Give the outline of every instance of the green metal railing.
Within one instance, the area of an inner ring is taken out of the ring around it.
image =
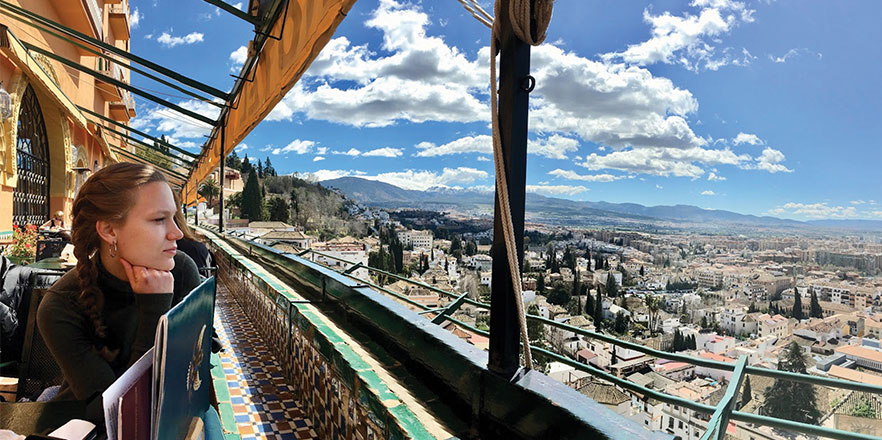
[[[729,419],[790,431],[836,439],[879,439],[874,436],[734,410],[735,397],[746,374],[753,374],[770,378],[870,393],[882,394],[882,386],[873,385],[850,381],[750,366],[746,365],[746,357],[741,356],[735,364],[662,351],[600,333],[594,332],[539,316],[527,314],[529,320],[660,358],[729,372],[733,373],[723,398],[718,405],[712,406],[664,393],[623,379],[591,365],[580,362],[541,347],[530,345],[532,351],[554,361],[560,362],[624,388],[665,403],[676,405],[710,416],[707,429],[702,439],[724,439]],[[482,330],[453,317],[453,313],[465,303],[488,311],[491,305],[380,269],[312,249],[306,249],[294,254],[275,251],[280,254],[305,258],[309,255],[317,255],[340,262],[349,267],[334,266],[310,259],[338,273],[420,309],[417,314],[423,315],[436,314],[431,319],[433,323],[439,324],[448,321],[479,335],[489,337],[489,332]],[[363,268],[371,272],[406,282],[455,300],[443,307],[432,308],[370,281],[354,276],[353,271]]]

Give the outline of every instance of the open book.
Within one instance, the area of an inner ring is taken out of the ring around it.
[[[112,384],[103,395],[108,439],[142,440],[177,439],[190,438],[194,420],[199,422],[202,415],[208,410],[211,384],[210,367],[210,351],[215,295],[215,281],[213,277],[205,281],[188,294],[183,300],[161,317],[157,327],[154,347]]]

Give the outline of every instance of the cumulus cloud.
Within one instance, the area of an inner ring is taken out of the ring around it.
[[[707,180],[712,181],[723,181],[727,180],[727,178],[722,176],[717,175],[715,172],[710,172]]]
[[[487,135],[478,135],[476,136],[468,136],[462,137],[448,143],[439,145],[429,142],[422,142],[416,145],[418,151],[415,156],[422,157],[432,157],[444,155],[471,153],[493,154],[492,137]]]
[[[368,50],[367,45],[352,45],[346,37],[339,37],[330,41],[310,67],[305,76],[306,81],[300,81],[276,107],[267,120],[290,120],[296,112],[304,113],[308,118],[326,120],[357,126],[378,127],[393,125],[396,121],[423,122],[427,121],[472,122],[488,120],[487,106],[472,93],[484,92],[487,73],[483,63],[471,61],[455,47],[449,46],[440,38],[427,35],[425,30],[429,23],[429,16],[411,5],[403,5],[391,0],[383,0],[365,24],[384,33],[381,49],[389,55],[377,56]],[[337,81],[355,82],[356,86],[342,85]]]
[[[754,134],[750,134],[739,132],[737,136],[733,140],[734,145],[738,145],[746,143],[752,145],[760,145],[764,143],[758,136]]]
[[[156,38],[156,41],[167,47],[173,47],[184,44],[187,45],[203,41],[204,34],[197,32],[193,32],[184,36],[173,36],[166,32],[163,32],[160,36]]]
[[[701,195],[706,196],[713,196],[716,194],[712,191],[710,190],[706,190],[701,192]]]
[[[578,151],[579,145],[579,141],[556,134],[546,138],[542,138],[535,140],[528,140],[528,153],[534,154],[548,158],[555,159],[567,159],[566,153]]]
[[[526,191],[535,193],[551,195],[567,195],[572,196],[584,192],[589,191],[589,189],[580,185],[573,186],[565,185],[526,185]]]
[[[317,144],[313,141],[307,140],[295,139],[285,146],[286,147],[272,149],[272,154],[276,155],[286,153],[306,154],[311,151],[311,149]]]
[[[696,15],[688,12],[680,16],[676,16],[667,11],[659,15],[653,15],[649,9],[644,10],[643,19],[651,28],[651,38],[645,42],[629,45],[625,51],[604,54],[600,57],[608,62],[621,61],[625,63],[644,66],[661,62],[667,64],[680,64],[689,70],[696,71],[703,69],[714,70],[729,64],[749,64],[753,57],[746,50],[742,50],[741,57],[732,56],[732,48],[726,48],[718,54],[716,45],[720,43],[720,37],[728,33],[739,24],[752,22],[754,10],[748,9],[743,2],[728,0],[694,0],[689,6],[700,8]]]
[[[131,29],[135,29],[138,28],[140,22],[143,18],[143,14],[141,13],[137,7],[136,7],[132,13],[131,11],[130,18],[130,25]]]
[[[350,150],[344,151],[331,151],[332,154],[339,155],[346,155],[356,157],[354,156],[358,156],[362,153],[361,152],[360,150],[353,148],[348,149]]]
[[[387,157],[392,158],[402,156],[402,150],[398,148],[385,147],[364,152],[362,155],[363,156]]]
[[[750,155],[738,155],[728,149],[714,149],[692,148],[688,149],[642,148],[617,151],[601,156],[595,153],[590,154],[581,165],[591,170],[612,169],[637,173],[664,176],[672,176],[698,178],[704,174],[704,169],[694,163],[713,165],[721,164],[732,165],[740,165],[751,160]]]
[[[866,204],[866,201],[862,200],[854,200],[849,202],[851,203],[849,204],[856,205],[861,205]]]
[[[316,162],[324,160],[324,157],[320,156],[315,156],[313,159],[314,162]]]
[[[847,207],[841,206],[829,206],[826,202],[822,203],[810,203],[812,204],[790,202],[779,206],[769,211],[771,214],[778,215],[787,214],[807,217],[813,219],[832,218],[836,219],[851,218],[856,218],[858,215],[856,208],[852,206]]]
[[[556,169],[549,172],[548,174],[556,177],[573,180],[596,182],[610,182],[625,178],[625,176],[617,176],[609,174],[585,175],[581,175],[573,171],[560,169]]]
[[[361,171],[349,170],[320,170],[312,173],[319,181],[333,179],[346,176],[357,176],[365,179],[385,182],[403,188],[423,191],[435,187],[456,187],[460,185],[468,185],[487,178],[489,174],[485,171],[467,167],[459,167],[457,168],[445,168],[440,172],[425,170],[409,170],[398,172],[391,172],[369,175]]]
[[[243,45],[234,51],[229,55],[229,59],[233,62],[234,65],[240,65],[244,64],[247,59],[247,46]]]
[[[746,165],[742,168],[749,169],[755,169],[764,170],[773,173],[782,172],[789,173],[793,171],[793,170],[780,163],[785,160],[785,155],[779,151],[768,147],[763,150],[761,156],[755,158],[755,163]]]

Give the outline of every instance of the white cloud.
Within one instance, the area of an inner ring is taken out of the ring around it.
[[[363,156],[387,157],[392,158],[400,156],[403,154],[401,149],[388,147],[384,147],[364,152],[362,155]]]
[[[787,51],[784,55],[780,56],[774,56],[770,54],[768,56],[769,60],[775,63],[786,63],[790,59],[802,55],[807,55],[817,57],[820,61],[822,58],[822,54],[819,52],[815,52],[810,50],[806,48],[794,48]]]
[[[194,32],[181,37],[173,36],[166,32],[164,32],[155,40],[167,47],[172,47],[183,44],[192,44],[203,41],[204,36],[202,33]]]
[[[712,181],[723,181],[727,180],[727,178],[722,176],[717,175],[715,172],[710,172],[707,180]]]
[[[247,149],[248,149],[248,145],[244,143],[240,143],[239,145],[234,148],[234,151],[243,151]]]
[[[655,185],[656,189],[662,189],[664,188],[660,185],[657,184]]]
[[[875,211],[870,211],[869,214],[874,217],[881,218],[882,218],[882,210],[877,210]]]
[[[625,176],[617,176],[609,174],[585,175],[581,175],[572,171],[560,169],[554,169],[547,174],[562,178],[573,180],[596,182],[610,182],[625,178]]]
[[[484,156],[477,156],[475,160],[478,161],[485,162],[489,162],[492,160],[488,157]]]
[[[358,149],[352,148],[351,148],[347,151],[331,151],[331,154],[340,155],[347,155],[355,157],[355,156],[359,156],[361,153]]]
[[[755,158],[755,164],[746,165],[742,168],[749,169],[755,169],[764,170],[773,173],[782,172],[789,173],[794,171],[781,164],[785,158],[784,154],[777,150],[768,147],[763,150],[761,156]]]
[[[737,136],[733,140],[734,145],[739,145],[745,143],[752,145],[762,145],[763,141],[759,137],[754,134],[750,134],[739,132]]]
[[[143,14],[139,11],[140,10],[136,7],[132,13],[131,11],[130,18],[130,25],[131,29],[135,29],[138,28],[140,22],[143,17]]]
[[[713,191],[709,190],[706,190],[701,192],[701,195],[706,196],[712,196],[716,195]]]
[[[526,191],[536,193],[552,195],[568,195],[570,196],[584,192],[589,191],[589,189],[580,185],[575,186],[561,185],[526,185]]]
[[[849,202],[851,203],[849,204],[856,205],[862,205],[867,203],[866,201],[862,200],[854,200]]]
[[[634,149],[612,152],[603,156],[593,153],[586,157],[584,162],[578,164],[592,170],[613,169],[644,174],[698,178],[704,174],[704,170],[694,162],[706,165],[726,164],[731,165],[739,165],[750,160],[750,155],[738,155],[728,149],[705,149],[696,147],[688,149],[658,148],[650,148]]]
[[[276,155],[284,153],[288,153],[292,152],[298,154],[304,154],[310,151],[317,144],[313,141],[296,139],[284,147],[280,148],[275,148],[272,150],[272,154]]]
[[[737,64],[742,65],[751,61],[750,53],[742,49],[742,58],[734,58],[731,54],[732,48],[725,48],[722,54],[717,55],[715,45],[721,43],[721,36],[728,33],[739,24],[752,22],[754,10],[747,9],[743,2],[728,0],[694,0],[690,6],[700,8],[696,16],[687,12],[680,16],[675,16],[666,11],[660,15],[652,15],[649,9],[644,10],[643,17],[644,21],[651,26],[651,36],[649,40],[640,43],[629,45],[625,51],[600,55],[606,62],[619,61],[642,66],[662,62],[668,64],[680,64],[693,72],[701,69],[716,70],[728,64]]]
[[[480,135],[476,136],[466,136],[455,140],[445,144],[439,145],[429,142],[421,142],[415,146],[419,151],[415,156],[422,157],[431,157],[444,155],[470,153],[493,154],[492,140],[491,136],[485,135]]]
[[[313,159],[314,162],[316,162],[324,160],[325,158],[321,156],[315,156]]]
[[[579,141],[556,134],[546,138],[542,138],[534,140],[528,140],[528,153],[534,154],[548,158],[555,159],[567,159],[566,153],[578,151],[579,145]]]
[[[771,213],[776,215],[787,214],[802,216],[813,219],[830,218],[840,219],[843,218],[857,218],[858,214],[855,207],[851,206],[847,207],[841,206],[829,206],[826,202],[822,203],[814,203],[810,204],[790,202],[779,206],[769,211]]]
[[[243,45],[234,51],[229,55],[229,59],[233,62],[234,65],[240,65],[244,64],[247,59],[247,46]]]
[[[196,139],[200,145],[205,141],[204,136],[210,134],[211,126],[171,109],[163,107],[149,107],[143,109],[143,113],[131,121],[132,128],[141,129],[150,128],[152,133],[156,136],[163,134],[176,139]],[[212,119],[216,119],[221,111],[218,107],[202,101],[190,100],[175,103],[183,108]]]
[[[333,179],[346,176],[356,176],[366,179],[379,181],[391,184],[405,189],[424,190],[435,187],[451,187],[471,184],[477,181],[487,179],[488,172],[467,167],[459,167],[457,168],[444,168],[440,173],[427,170],[409,170],[397,172],[380,173],[376,175],[368,175],[364,172],[351,170],[320,170],[312,173],[319,181]]]

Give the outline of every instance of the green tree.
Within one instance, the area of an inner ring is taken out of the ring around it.
[[[252,169],[248,176],[246,183],[242,192],[241,214],[250,221],[259,221],[263,220],[263,200],[260,194],[260,189],[258,181],[257,173]]]
[[[602,322],[602,307],[603,307],[602,303],[601,292],[599,288],[596,288],[596,294],[594,304],[594,312],[593,314],[596,327],[599,329]]]
[[[281,197],[273,197],[269,200],[268,205],[269,217],[270,221],[288,222],[290,207],[287,201]]]
[[[812,292],[810,300],[810,317],[815,318],[823,318],[823,311],[819,303],[816,293]]]
[[[545,286],[544,273],[540,272],[537,278],[536,285],[536,291],[540,294],[544,295],[546,289]]]
[[[783,379],[776,379],[772,386],[766,389],[760,414],[815,425],[821,417],[821,413],[817,407],[816,392],[812,385]],[[801,346],[794,341],[788,346],[778,364],[778,370],[806,374],[806,365]]]
[[[547,303],[554,304],[562,306],[566,306],[572,298],[569,287],[565,283],[561,282],[555,282],[552,286],[551,291],[547,297]]]
[[[703,329],[708,328],[708,322],[706,316],[702,316],[700,323],[700,327]]]
[[[227,167],[238,170],[242,167],[242,160],[238,156],[234,148],[233,151],[226,157],[225,164]]]
[[[273,176],[273,177],[277,176],[276,172],[270,161],[270,159],[268,156],[265,160],[264,173],[267,176]]]
[[[658,326],[659,313],[661,306],[661,299],[655,295],[647,294],[644,300],[646,306],[648,311],[649,325],[650,335],[654,334]]]
[[[614,325],[614,331],[621,335],[627,333],[628,327],[628,319],[622,311],[616,314]]]
[[[544,345],[545,337],[545,331],[544,324],[540,322],[532,320],[527,320],[527,327],[529,340],[532,345],[537,345],[541,346]],[[534,302],[527,308],[527,313],[538,316],[539,314],[539,308]]]
[[[246,153],[241,163],[241,166],[240,171],[242,175],[248,175],[252,171],[253,167],[250,162],[248,157]]]
[[[265,177],[263,166],[263,164],[258,158],[257,163],[257,167],[256,165],[257,173],[259,178],[262,179]]]
[[[584,313],[588,315],[593,317],[595,312],[594,298],[590,295],[590,291],[585,294],[586,301],[584,309]],[[600,323],[595,320],[595,324],[598,325]]]
[[[609,273],[607,279],[606,286],[607,296],[615,298],[618,294],[618,287],[615,278],[612,273]]]
[[[206,199],[208,203],[208,206],[213,206],[214,199],[220,194],[220,190],[218,184],[213,178],[209,178],[201,184],[199,188],[198,194]]]
[[[466,243],[465,248],[465,254],[468,256],[472,256],[476,254],[477,252],[477,244],[472,240],[470,240]]]
[[[742,408],[752,400],[752,393],[749,376],[746,374],[742,387],[742,394],[739,408]]]
[[[802,308],[801,294],[799,294],[798,290],[794,289],[794,304],[792,312],[792,317],[800,321],[805,318]]]
[[[639,272],[639,274],[642,278],[643,277],[645,273],[644,270],[644,266],[641,265]]]

